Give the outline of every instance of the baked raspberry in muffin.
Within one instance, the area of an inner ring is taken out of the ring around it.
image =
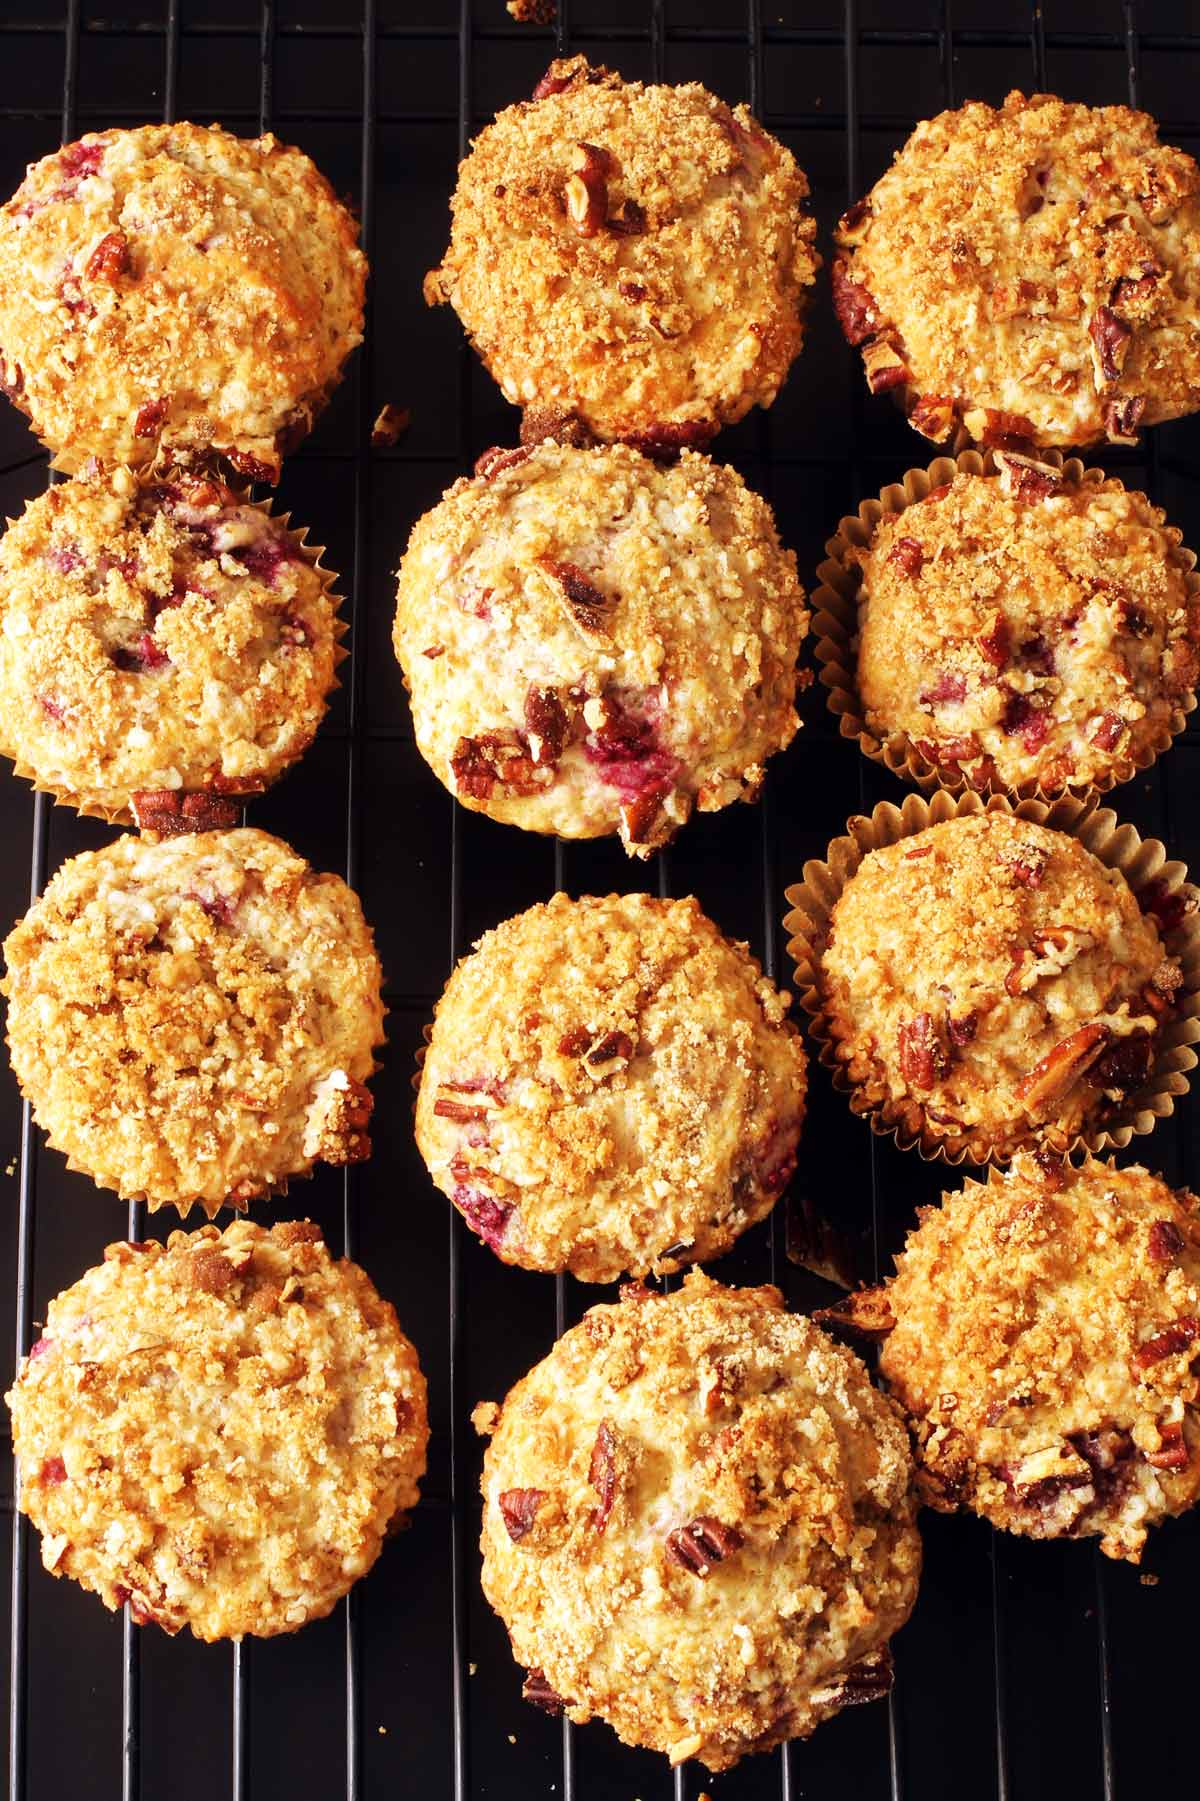
[[[915,1600],[921,1560],[905,1431],[893,1404],[873,1388],[863,1365],[806,1319],[786,1313],[777,1288],[727,1289],[696,1271],[670,1296],[627,1287],[619,1304],[592,1308],[498,1406],[476,1408],[475,1425],[492,1436],[483,1467],[483,1588],[508,1629],[515,1658],[526,1667],[525,1698],[578,1724],[599,1716],[627,1743],[665,1752],[676,1765],[693,1756],[715,1772],[791,1738],[804,1737],[845,1706],[882,1697],[892,1685],[888,1639],[906,1620]]]
[[[98,1184],[159,1206],[242,1206],[311,1171],[317,1159],[341,1165],[367,1156],[373,1050],[382,1037],[381,969],[357,898],[337,876],[319,874],[284,843],[260,831],[245,829],[148,842],[130,835],[66,862],[4,944],[9,1047],[17,1079],[49,1141]]]
[[[694,808],[707,812],[758,794],[767,757],[795,734],[796,657],[808,620],[792,553],[781,548],[770,508],[733,471],[692,452],[668,468],[623,445],[582,449],[545,442],[532,449],[492,450],[415,527],[400,569],[394,645],[409,687],[418,748],[439,778],[464,804],[500,820],[573,839],[619,832],[627,851],[643,857],[672,836]]]
[[[65,469],[76,470],[92,455],[106,463],[147,464],[164,448],[176,454],[215,452],[252,479],[277,480],[281,455],[305,435],[336,384],[346,357],[361,339],[366,266],[352,218],[307,156],[268,135],[245,141],[224,131],[184,123],[91,133],[31,166],[18,192],[0,212],[0,381]]]
[[[922,501],[881,518],[868,545],[847,555],[861,570],[857,682],[867,724],[881,739],[902,733],[912,750],[946,780],[1025,791],[1113,783],[1150,762],[1190,705],[1200,669],[1200,596],[1177,532],[1148,500],[1114,480],[1071,480],[1055,467],[997,451],[995,473],[961,472]]]
[[[423,1068],[416,1115],[417,1142],[433,1177],[477,1234],[507,1262],[595,1281],[668,1270],[719,1255],[772,1207],[791,1174],[804,1110],[807,1064],[798,1031],[787,1018],[789,999],[765,978],[745,947],[725,939],[693,900],[661,900],[642,895],[579,899],[559,894],[487,933],[455,971],[439,1004]]]
[[[180,473],[168,481],[140,484],[123,468],[57,485],[31,503],[0,543],[0,743],[25,774],[78,807],[126,820],[178,812],[183,795],[200,794],[233,824],[237,811],[227,797],[261,791],[304,751],[324,714],[337,658],[336,600],[301,536],[220,483]]]
[[[920,123],[879,183],[840,221],[833,273],[834,300],[847,340],[861,347],[871,390],[906,388],[914,428],[940,442],[960,423],[979,443],[1053,446],[1132,441],[1140,427],[1194,411],[1200,403],[1200,172],[1190,155],[1159,143],[1155,121],[1122,105],[1097,108],[1013,92],[999,110],[978,101]]]
[[[529,431],[542,436],[548,413],[606,440],[621,439],[658,451],[705,443],[720,427],[773,400],[802,342],[802,309],[821,260],[814,251],[815,223],[800,210],[809,186],[791,154],[741,106],[731,109],[700,85],[646,86],[575,57],[553,63],[530,100],[509,107],[480,134],[459,170],[450,245],[441,265],[426,277],[426,299],[451,302],[507,399],[530,410]]]
[[[1172,1016],[1182,977],[1179,961],[1166,954],[1154,913],[1144,913],[1120,870],[1107,868],[1075,838],[1004,811],[954,817],[869,852],[849,878],[834,908],[818,968],[821,1016],[853,1087],[855,1106],[928,1143],[982,1162],[1039,1142],[1063,1148],[1128,1104],[1152,1075],[1162,1024]]]
[[[50,1304],[44,1331],[22,1363],[8,1401],[21,1480],[19,1504],[41,1535],[43,1563],[54,1576],[70,1575],[115,1610],[128,1602],[133,1620],[175,1633],[185,1625],[204,1640],[279,1635],[325,1615],[378,1557],[385,1536],[417,1502],[428,1436],[425,1383],[414,1350],[362,1268],[330,1257],[318,1226],[304,1220],[264,1227],[240,1219],[227,1228],[172,1233],[168,1242],[112,1243],[99,1264]]]
[[[1037,1538],[1099,1536],[1106,1555],[1138,1562],[1149,1527],[1192,1506],[1200,1493],[1200,1207],[1191,1193],[1173,1191],[1143,1168],[1089,1160],[1080,1167],[1021,1154],[1008,1172],[944,1197],[943,1207],[924,1209],[889,1283],[854,1296],[829,1313],[884,1339],[879,1368],[909,1416],[918,1462],[917,1486],[926,1502],[942,1511],[969,1508],[1002,1529]]]

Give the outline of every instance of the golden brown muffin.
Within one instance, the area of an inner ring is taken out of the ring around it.
[[[861,568],[857,680],[868,726],[883,739],[901,732],[924,761],[976,788],[1052,789],[1106,782],[1147,763],[1191,703],[1200,668],[1200,597],[1189,585],[1180,534],[1148,500],[1115,480],[1072,481],[1050,466],[997,451],[995,475],[960,473],[916,504],[882,517],[865,549],[851,549],[848,560]]]
[[[1097,108],[1013,92],[999,110],[978,101],[921,123],[873,190],[841,219],[833,275],[835,305],[848,342],[861,346],[871,390],[905,387],[912,402],[911,424],[940,442],[960,423],[977,442],[1077,446],[1134,439],[1137,429],[1200,407],[1200,170],[1185,152],[1159,143],[1155,121],[1122,105]]]
[[[594,436],[660,450],[705,443],[719,427],[773,401],[802,340],[802,307],[821,261],[814,251],[815,223],[800,210],[809,186],[791,154],[741,106],[731,109],[700,85],[644,86],[577,57],[553,63],[530,100],[507,108],[481,133],[459,170],[450,244],[441,266],[426,277],[427,301],[452,303],[488,368],[510,401],[531,410],[529,429],[541,436],[547,415],[568,416]]]
[[[259,830],[185,835],[155,844],[130,836],[66,862],[4,944],[9,1044],[18,1081],[49,1141],[98,1184],[158,1207],[200,1205],[210,1214],[285,1188],[289,1177],[310,1173],[316,1160],[346,1164],[368,1156],[373,1049],[382,1039],[381,971],[358,899],[337,876],[317,873],[287,845]]]
[[[0,742],[24,773],[75,805],[129,821],[137,796],[164,790],[169,801],[196,790],[215,796],[260,792],[305,750],[323,717],[337,659],[336,601],[300,535],[218,482],[180,474],[168,482],[138,484],[124,468],[54,486],[32,502],[0,542]]]
[[[675,1270],[685,1263],[719,1256],[750,1225],[768,1213],[793,1171],[805,1100],[806,1062],[799,1034],[786,1015],[790,999],[765,978],[745,947],[725,939],[694,900],[661,900],[645,895],[577,899],[560,894],[487,933],[455,971],[438,1006],[416,1109],[417,1142],[431,1174],[475,1232],[507,1262],[595,1281]]]
[[[339,379],[342,363],[361,338],[366,267],[352,218],[307,156],[271,135],[245,141],[217,128],[181,123],[93,133],[32,165],[16,195],[0,211],[0,382],[65,469],[78,470],[90,454],[106,463],[145,464],[160,452],[216,453],[252,479],[277,480],[282,454],[305,435]]]
[[[844,1706],[885,1695],[892,1681],[888,1639],[905,1622],[915,1600],[920,1563],[906,1434],[890,1402],[871,1387],[865,1367],[805,1319],[786,1312],[776,1288],[726,1289],[696,1271],[670,1296],[629,1288],[619,1305],[593,1307],[502,1403],[475,1409],[476,1427],[493,1436],[483,1464],[483,1587],[508,1629],[516,1661],[528,1667],[525,1697],[580,1724],[599,1715],[626,1741],[718,1769],[812,1730]]]
[[[670,838],[693,810],[712,811],[758,794],[767,757],[790,742],[796,730],[797,652],[809,623],[792,553],[781,547],[771,510],[733,471],[693,452],[666,468],[625,445],[581,449],[545,442],[533,449],[492,450],[415,526],[399,572],[394,645],[410,689],[417,746],[440,780],[467,806],[525,828],[575,838],[619,833],[628,852],[644,857]]]
[[[176,1633],[186,1624],[202,1640],[279,1635],[324,1615],[375,1562],[386,1534],[404,1524],[426,1466],[426,1386],[415,1352],[361,1267],[331,1258],[316,1224],[290,1221],[269,1229],[239,1220],[220,1233],[213,1226],[158,1242],[112,1243],[101,1263],[50,1304],[44,1334],[32,1347],[8,1396],[21,1481],[19,1504],[42,1536],[43,1563],[55,1576],[70,1575],[115,1610],[128,1601],[134,1621]]]
[[[1200,1492],[1200,1386],[1195,1365],[1200,1349],[1200,1203],[1187,1191],[1175,1192],[1139,1165],[1123,1169],[1091,1158],[1077,1169],[1051,1158],[1021,1154],[1008,1172],[944,1197],[942,1207],[923,1209],[891,1280],[878,1290],[860,1292],[824,1315],[885,1339],[879,1367],[909,1415],[918,1461],[917,1486],[926,1502],[944,1512],[967,1507],[1000,1528],[1038,1538],[1099,1535],[1106,1555],[1138,1562],[1149,1527],[1192,1506]]]
[[[1181,976],[1179,962],[1166,955],[1154,915],[1143,914],[1121,871],[1107,868],[1075,838],[1005,812],[952,818],[866,854],[836,903],[818,973],[822,1007],[837,1055],[864,1104],[907,1133],[1002,1161],[1031,1143],[1066,1146],[1142,1088],[1153,1069],[1160,1027],[1172,1014]]]

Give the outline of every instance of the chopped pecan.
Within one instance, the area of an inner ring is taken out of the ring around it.
[[[979,1017],[977,1010],[972,1010],[960,1017],[947,1016],[947,1029],[950,1040],[958,1048],[963,1048],[974,1040],[977,1033]]]
[[[1098,1058],[1110,1039],[1109,1029],[1097,1021],[1078,1029],[1056,1044],[1017,1085],[1016,1096],[1028,1112],[1035,1115],[1066,1094]]]
[[[498,1496],[498,1506],[510,1539],[515,1543],[525,1537],[532,1528],[539,1508],[545,1497],[545,1492],[536,1488],[522,1488],[501,1492]]]
[[[911,379],[911,370],[893,343],[881,335],[865,347],[863,354],[864,368],[869,389],[874,395],[907,384]]]
[[[1071,1446],[1064,1442],[1030,1453],[1014,1465],[1005,1466],[1001,1473],[1006,1483],[1011,1487],[1014,1498],[1019,1504],[1037,1506],[1054,1497],[1062,1490],[1091,1487],[1092,1473],[1089,1463]]]
[[[540,406],[532,406],[524,408],[519,435],[521,446],[529,449],[550,438],[559,444],[577,448],[588,448],[596,443],[595,435],[583,419],[573,411]]]
[[[606,221],[608,209],[607,179],[611,166],[611,159],[607,151],[593,144],[581,141],[574,146],[571,159],[573,172],[566,182],[565,197],[568,216],[581,236],[590,237],[596,235]]]
[[[631,846],[651,846],[669,836],[669,829],[664,833],[661,803],[672,787],[668,780],[647,788],[639,797],[620,803],[619,812],[623,835]]]
[[[573,618],[586,631],[598,633],[603,630],[616,605],[616,597],[603,593],[576,564],[544,556],[537,565],[556,582]]]
[[[917,398],[908,416],[910,425],[933,442],[943,442],[953,431],[955,419],[955,402],[946,396],[930,396],[922,395]],[[949,487],[946,483],[942,488],[933,490],[926,498],[932,500],[942,497]]]
[[[1113,442],[1136,442],[1136,433],[1146,406],[1146,397],[1142,395],[1120,395],[1107,398],[1103,406],[1103,418],[1108,439]]]
[[[820,1699],[827,1704],[831,1702],[840,1707],[865,1704],[886,1698],[890,1693],[894,1684],[894,1665],[890,1651],[884,1647],[869,1654],[835,1680],[835,1685],[828,1691],[820,1690]]]
[[[875,1342],[882,1341],[894,1328],[895,1320],[886,1286],[860,1289],[832,1306],[814,1311],[811,1318],[823,1327],[847,1330],[856,1336]]]
[[[602,1066],[621,1061],[627,1062],[632,1056],[634,1047],[631,1039],[625,1032],[613,1031],[606,1034],[585,1053],[584,1062],[594,1072]]]
[[[85,267],[85,277],[90,280],[107,282],[115,285],[117,279],[129,268],[129,244],[123,233],[119,231],[112,231],[103,236],[93,250]]]
[[[895,540],[886,560],[897,563],[906,575],[914,579],[919,576],[925,560],[924,549],[918,540],[910,537],[902,537]]]
[[[1172,1325],[1140,1344],[1135,1350],[1133,1361],[1137,1371],[1143,1371],[1166,1359],[1187,1351],[1200,1335],[1200,1320],[1194,1316],[1183,1316]]]
[[[592,1042],[592,1034],[589,1028],[582,1026],[570,1029],[557,1043],[557,1050],[560,1055],[571,1057],[580,1057]]]
[[[139,831],[157,833],[161,838],[213,830],[229,830],[237,825],[240,810],[233,800],[217,796],[210,791],[187,793],[168,789],[132,792],[131,806]]]
[[[1177,1470],[1187,1467],[1190,1461],[1190,1451],[1185,1439],[1182,1423],[1177,1421],[1162,1421],[1158,1425],[1160,1443],[1157,1451],[1145,1453],[1145,1461],[1156,1469]]]
[[[530,757],[528,743],[516,733],[494,732],[471,738],[459,737],[450,762],[457,793],[476,799],[488,799],[497,785],[519,794],[530,794],[543,784],[541,767]]]
[[[238,1273],[230,1261],[221,1252],[214,1249],[203,1248],[193,1253],[190,1262],[191,1279],[195,1287],[208,1294],[215,1296],[222,1296],[238,1278]]]
[[[923,1012],[898,1028],[898,1047],[901,1076],[910,1086],[926,1090],[932,1089],[937,1081],[949,1071],[950,1056],[930,1013]]]
[[[1106,751],[1114,749],[1126,729],[1126,723],[1117,715],[1110,711],[1098,716],[1091,734],[1091,742],[1099,748]]]
[[[1089,322],[1088,330],[1094,346],[1100,374],[1105,383],[1112,383],[1118,380],[1126,357],[1132,333],[1131,327],[1107,306],[1100,306]]]
[[[524,714],[531,755],[535,763],[548,766],[557,763],[565,746],[567,731],[567,716],[558,692],[551,688],[531,686],[526,695]]]
[[[743,1535],[737,1528],[730,1526],[711,1516],[701,1516],[670,1533],[666,1540],[666,1554],[682,1568],[701,1579],[707,1579],[712,1567],[735,1553],[744,1543]]]
[[[411,410],[386,402],[378,413],[371,432],[371,445],[375,450],[393,447],[408,430],[411,424]]]
[[[136,415],[133,429],[135,438],[152,438],[157,435],[167,415],[170,404],[169,395],[147,402],[142,405]]]
[[[1097,1059],[1088,1073],[1088,1079],[1095,1087],[1125,1095],[1135,1092],[1148,1079],[1153,1063],[1154,1042],[1150,1033],[1138,1031],[1119,1039]]]
[[[1001,670],[1006,666],[1009,660],[1011,645],[1010,628],[1003,612],[997,610],[991,614],[986,630],[976,635],[976,641],[983,655],[996,669]]]
[[[976,442],[986,447],[995,447],[1023,454],[1029,451],[1035,440],[1036,428],[1026,416],[994,408],[976,408],[966,412],[963,419],[964,425]]]
[[[1063,1157],[1044,1146],[1038,1146],[1032,1153],[1033,1159],[1041,1172],[1046,1188],[1052,1192],[1059,1192],[1065,1187],[1068,1167]]]
[[[1019,885],[1034,890],[1041,886],[1047,860],[1047,852],[1039,847],[1031,847],[1016,854],[1001,854],[1001,862],[1008,871],[1012,880]]]
[[[852,246],[860,241],[866,235],[866,227],[872,215],[871,200],[867,197],[854,203],[840,218],[835,229],[836,238],[839,243]]]
[[[598,1428],[590,1459],[588,1481],[598,1497],[598,1504],[591,1516],[591,1524],[598,1533],[604,1531],[614,1503],[616,1492],[616,1438],[614,1430],[608,1420],[602,1420]]]
[[[548,1714],[555,1716],[561,1715],[567,1703],[549,1684],[542,1670],[535,1667],[527,1672],[522,1687],[522,1698]]]
[[[705,419],[679,422],[663,422],[637,431],[620,434],[620,441],[638,450],[655,461],[668,462],[675,460],[682,449],[703,450],[712,439],[717,429],[716,423]]]
[[[884,322],[875,301],[866,288],[852,280],[848,273],[848,259],[842,256],[834,257],[831,269],[831,279],[834,309],[847,342],[857,347],[881,329]]]
[[[531,100],[539,101],[579,86],[602,84],[611,79],[610,71],[602,65],[591,66],[581,54],[570,58],[560,58],[553,61],[532,92]]]
[[[1185,1248],[1185,1238],[1175,1223],[1165,1219],[1158,1219],[1150,1226],[1148,1237],[1148,1256],[1151,1263],[1172,1263]]]
[[[1038,462],[1031,458],[1008,451],[996,458],[1000,474],[1002,488],[1019,500],[1027,501],[1041,500],[1063,490],[1064,478],[1061,470]]]
[[[609,232],[622,236],[642,235],[645,231],[647,222],[645,211],[639,203],[627,197],[610,213],[605,223],[605,227]]]

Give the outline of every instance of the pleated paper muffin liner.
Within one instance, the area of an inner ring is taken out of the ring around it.
[[[786,889],[788,950],[795,966],[795,990],[822,1063],[833,1072],[834,1085],[849,1095],[850,1105],[878,1135],[892,1137],[901,1149],[917,1148],[924,1159],[980,1165],[1005,1162],[1019,1148],[1035,1148],[1045,1140],[1033,1126],[1026,1145],[1009,1143],[1000,1154],[980,1130],[951,1135],[934,1132],[923,1117],[918,1130],[911,1123],[914,1101],[892,1099],[879,1079],[856,1084],[841,1059],[820,986],[820,962],[832,913],[847,883],[868,853],[951,819],[998,811],[1069,833],[1106,867],[1119,870],[1136,896],[1154,884],[1155,914],[1167,953],[1179,959],[1184,974],[1173,1015],[1158,1032],[1155,1062],[1146,1083],[1105,1117],[1061,1147],[1067,1154],[1122,1149],[1173,1112],[1176,1098],[1186,1093],[1198,1058],[1192,1047],[1200,1038],[1200,912],[1184,912],[1187,871],[1157,839],[1143,839],[1131,825],[1118,823],[1115,812],[1073,796],[1013,803],[1005,797],[937,792],[929,799],[910,793],[900,806],[881,801],[870,816],[856,816],[848,822],[848,835],[832,840],[824,859],[805,863],[803,881]],[[1181,917],[1164,927],[1162,917],[1171,918],[1173,896]]]
[[[869,726],[857,687],[857,647],[862,570],[850,559],[850,550],[866,548],[881,517],[899,514],[960,473],[986,476],[996,473],[995,451],[967,449],[955,457],[941,455],[924,468],[913,468],[874,498],[863,500],[856,514],[842,518],[836,534],[826,544],[827,559],[817,569],[820,584],[811,597],[815,654],[829,710],[837,718],[841,736],[855,740],[864,756],[887,767],[897,777],[929,792],[940,788],[959,795],[975,787],[967,773],[930,763],[906,732],[896,731],[882,736]],[[1033,780],[1014,788],[992,779],[981,790],[1005,793],[1011,798],[1050,801],[1066,793],[1091,801],[1151,766],[1183,728],[1197,698],[1193,691],[1171,713],[1154,739],[1141,746],[1136,757],[1119,757],[1104,774],[1087,783],[1062,783],[1048,788]],[[1108,478],[1100,467],[1087,467],[1076,457],[1065,460],[1060,450],[1034,452],[1039,462],[1062,471],[1068,482],[1099,486]],[[1168,556],[1183,572],[1189,595],[1200,593],[1196,554],[1175,543]]]
[[[333,608],[333,676],[322,697],[323,712],[327,710],[330,697],[341,685],[336,672],[349,654],[342,641],[350,626],[340,613],[344,598],[339,590],[341,577],[323,562],[327,547],[308,543],[308,526],[292,527],[290,513],[276,514],[269,500],[252,500],[248,491],[226,482],[239,505],[251,507],[272,521],[273,528],[285,537],[293,553],[317,574]],[[14,774],[29,782],[35,791],[49,795],[55,804],[70,808],[82,817],[100,819],[113,826],[132,826],[136,823],[131,807],[107,807],[91,799],[78,796],[73,790],[46,782],[0,738],[0,755],[12,760]],[[307,745],[271,779],[278,780],[305,752]],[[228,796],[234,802],[252,799],[258,789],[243,796]],[[167,480],[167,471],[157,470],[155,480]],[[181,800],[186,793],[202,793],[206,790],[179,790]],[[5,523],[11,527],[15,522],[10,518]]]

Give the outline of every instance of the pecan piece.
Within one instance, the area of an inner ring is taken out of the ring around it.
[[[1103,406],[1103,418],[1108,439],[1113,442],[1136,442],[1137,429],[1145,409],[1147,398],[1143,395],[1120,395],[1107,398]]]
[[[549,1684],[542,1670],[538,1668],[527,1671],[522,1688],[522,1698],[553,1717],[562,1714],[567,1703]]]
[[[996,457],[1002,489],[1021,501],[1041,500],[1060,491],[1065,483],[1061,470],[1009,451]]]
[[[557,690],[532,685],[527,692],[524,709],[525,725],[533,761],[540,765],[551,766],[557,763],[565,746],[567,730],[567,716]]]
[[[866,288],[852,280],[848,274],[849,260],[841,255],[835,258],[830,271],[834,309],[846,340],[852,346],[859,346],[881,329],[884,322],[875,301]]]
[[[552,439],[559,444],[577,448],[588,448],[596,443],[595,435],[583,419],[574,411],[538,406],[524,408],[519,435],[521,446],[530,449],[544,440]]]
[[[1059,1192],[1065,1187],[1068,1167],[1063,1157],[1044,1146],[1038,1146],[1031,1154],[1040,1171],[1046,1187],[1050,1192]]]
[[[869,197],[856,201],[839,219],[835,228],[835,235],[838,243],[850,247],[858,243],[865,237],[868,224],[872,214],[872,207]]]
[[[545,1491],[534,1488],[506,1490],[498,1495],[498,1506],[511,1541],[515,1543],[524,1538],[532,1528],[539,1508],[545,1497]]]
[[[881,1342],[896,1325],[886,1285],[859,1290],[832,1306],[814,1311],[811,1317],[819,1325],[833,1329],[841,1328],[872,1342]]]
[[[1177,1470],[1187,1467],[1190,1461],[1190,1452],[1184,1436],[1182,1423],[1177,1421],[1162,1421],[1158,1426],[1160,1445],[1156,1451],[1144,1454],[1146,1462],[1155,1468],[1167,1470]]]
[[[669,823],[661,819],[661,802],[670,791],[672,783],[664,781],[648,788],[635,799],[621,803],[619,809],[622,835],[630,845],[652,847],[659,842],[666,842],[670,835]]]
[[[673,423],[663,422],[638,431],[622,434],[619,440],[654,460],[662,462],[673,462],[683,448],[703,450],[715,435],[718,426],[712,421],[694,420]]]
[[[1099,748],[1106,751],[1113,750],[1126,729],[1126,723],[1117,715],[1110,711],[1098,716],[1091,734],[1091,742]]]
[[[641,205],[631,198],[625,198],[610,215],[604,224],[609,232],[622,236],[642,235],[646,229],[646,214]]]
[[[941,442],[948,438],[953,430],[955,419],[955,403],[951,398],[943,396],[922,396],[917,398],[908,416],[910,425],[917,431],[932,441]],[[926,498],[931,500],[941,498],[948,489],[949,484],[944,484],[941,488],[933,490]]]
[[[1034,442],[1036,429],[1031,421],[1025,416],[995,408],[977,408],[965,412],[963,420],[964,426],[976,442],[986,447],[994,447],[1027,454]]]
[[[1143,1371],[1164,1360],[1188,1350],[1200,1335],[1200,1319],[1194,1316],[1183,1316],[1172,1325],[1142,1343],[1135,1350],[1133,1360],[1135,1368],[1139,1371]]]
[[[129,266],[129,248],[127,239],[121,231],[112,231],[101,238],[90,255],[84,271],[87,280],[104,281],[114,285],[121,274],[125,273]]]
[[[233,800],[214,795],[211,791],[186,793],[168,789],[132,792],[131,806],[139,831],[157,833],[161,838],[215,830],[229,830],[238,824],[239,808]]]
[[[1107,1091],[1114,1090],[1124,1095],[1135,1092],[1148,1078],[1153,1062],[1153,1038],[1148,1032],[1137,1031],[1119,1039],[1097,1059],[1089,1072],[1089,1081],[1095,1086]]]
[[[518,794],[532,793],[543,784],[541,767],[530,757],[528,743],[516,733],[494,732],[472,738],[460,737],[450,762],[457,793],[485,801],[498,784]]]
[[[1032,847],[1016,855],[1002,855],[1001,860],[1013,881],[1018,885],[1034,890],[1041,886],[1047,860],[1047,853],[1039,847]]]
[[[1003,670],[1009,661],[1011,645],[1010,629],[1005,615],[997,609],[990,617],[988,625],[984,631],[976,635],[976,641],[983,656],[998,670]]]
[[[598,1497],[598,1506],[592,1511],[591,1524],[598,1533],[604,1531],[614,1503],[616,1492],[616,1435],[608,1420],[602,1420],[598,1428],[590,1459],[588,1481]]]
[[[578,86],[602,84],[610,79],[610,71],[602,65],[591,66],[581,54],[570,58],[558,58],[553,61],[534,89],[531,98],[536,102]]]
[[[1150,1262],[1159,1264],[1173,1262],[1185,1248],[1185,1238],[1173,1221],[1159,1218],[1150,1226],[1148,1237],[1148,1255]]]
[[[1079,1028],[1055,1045],[1016,1086],[1016,1097],[1030,1114],[1037,1114],[1068,1092],[1098,1058],[1110,1039],[1109,1029],[1097,1021]]]
[[[606,222],[608,208],[607,178],[611,167],[611,159],[606,151],[595,145],[580,141],[575,146],[571,157],[573,171],[566,183],[565,198],[568,215],[581,237],[593,237]]]
[[[393,447],[411,426],[411,410],[386,402],[378,414],[372,428],[370,441],[372,448],[378,450]]]
[[[143,404],[136,415],[133,429],[135,438],[152,438],[157,435],[166,417],[170,404],[170,396],[164,396]]]
[[[547,557],[538,560],[538,566],[558,584],[563,598],[574,620],[586,631],[598,633],[604,630],[607,620],[615,608],[617,597],[604,594],[576,564]]]
[[[939,1035],[931,1014],[923,1011],[910,1022],[900,1026],[898,1032],[898,1047],[901,1076],[911,1086],[930,1091],[937,1081],[947,1073],[950,1066],[950,1058],[946,1047]]]
[[[1133,329],[1107,306],[1100,306],[1089,322],[1088,331],[1093,343],[1100,375],[1105,384],[1118,381],[1127,353]]]
[[[925,560],[924,550],[919,541],[910,537],[902,537],[895,540],[886,560],[890,563],[895,562],[907,576],[913,579],[919,576]]]
[[[863,354],[864,368],[869,389],[874,394],[882,393],[911,382],[911,370],[893,343],[882,335],[865,347]]]
[[[742,1546],[744,1539],[740,1531],[711,1516],[701,1516],[670,1533],[666,1540],[666,1554],[678,1565],[700,1579],[707,1579],[713,1566],[725,1560]]]
[[[634,1047],[631,1039],[625,1032],[613,1031],[608,1033],[586,1051],[584,1062],[593,1074],[606,1073],[609,1066],[632,1059]]]
[[[890,1651],[883,1647],[864,1658],[836,1679],[835,1685],[814,1695],[812,1700],[841,1707],[864,1704],[886,1698],[894,1685],[894,1665]]]
[[[963,1048],[975,1039],[978,1027],[979,1015],[977,1010],[973,1009],[958,1018],[947,1016],[947,1030],[951,1043],[958,1048]]]

